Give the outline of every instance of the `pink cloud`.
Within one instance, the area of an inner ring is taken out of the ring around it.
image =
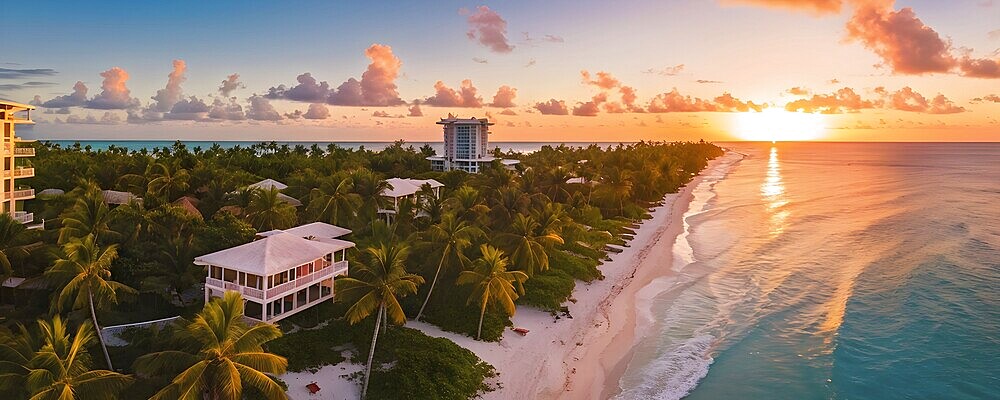
[[[811,98],[795,100],[786,104],[785,109],[789,111],[800,111],[809,113],[836,114],[857,112],[863,109],[870,109],[882,106],[878,101],[865,100],[852,89],[845,87],[830,94],[815,94]]]
[[[306,113],[303,114],[303,117],[307,119],[326,119],[330,117],[330,112],[326,105],[321,103],[312,103],[309,107]]]
[[[471,39],[477,41],[491,50],[498,53],[508,53],[512,51],[514,47],[509,42],[507,35],[507,22],[497,13],[486,6],[480,6],[473,12],[463,9],[459,12],[463,14],[468,14],[467,21],[470,28],[466,35]]]
[[[125,109],[134,108],[139,106],[139,101],[130,96],[130,92],[126,85],[130,75],[123,69],[119,67],[114,67],[100,74],[104,79],[102,82],[102,92],[87,102],[86,107],[96,109]]]
[[[186,63],[182,60],[178,59],[173,61],[173,70],[168,76],[168,80],[164,89],[158,90],[155,96],[150,98],[155,102],[150,105],[149,109],[158,112],[169,112],[175,104],[182,99],[183,95],[181,85],[186,79],[184,75],[186,68]]]
[[[246,86],[241,82],[239,81],[240,75],[235,73],[230,75],[223,81],[218,89],[220,94],[225,97],[229,97],[231,93],[240,88],[244,88]]]
[[[298,84],[290,88],[283,85],[270,88],[265,96],[270,99],[284,99],[314,103],[324,102],[331,105],[350,106],[393,106],[406,104],[399,96],[395,82],[398,77],[402,64],[400,60],[393,54],[390,46],[379,44],[374,44],[365,50],[365,54],[371,61],[361,79],[350,78],[333,90],[326,81],[320,82],[308,72],[301,74],[296,78]]]
[[[418,100],[414,100],[412,104],[408,109],[408,116],[413,117],[419,117],[423,116],[423,114],[420,105],[420,101]]]
[[[895,92],[888,96],[887,104],[890,108],[903,111],[917,112],[931,114],[947,114],[960,113],[966,111],[963,107],[957,106],[943,95],[939,94],[932,99],[928,99],[907,86]],[[883,91],[880,93],[887,93]]]
[[[920,20],[911,8],[906,8],[896,11],[892,9],[892,0],[887,1],[870,1],[859,4],[847,25],[848,38],[859,41],[882,58],[896,73],[907,74],[921,74],[939,72],[944,73],[952,69],[956,62],[950,51],[950,44],[941,38],[939,34]]]
[[[573,108],[572,113],[575,116],[596,116],[599,111],[599,106],[607,101],[607,94],[603,92],[593,97],[591,101],[580,103],[575,107]]]
[[[584,84],[597,86],[598,88],[605,89],[611,89],[620,85],[620,81],[608,72],[602,71],[597,72],[593,78],[592,78],[590,73],[586,70],[582,70],[581,73],[582,80]]]
[[[568,115],[568,110],[566,105],[564,101],[561,100],[551,99],[549,101],[536,103],[533,108],[537,110],[542,114],[545,115]]]
[[[440,107],[461,107],[478,108],[483,106],[483,101],[481,97],[477,95],[477,90],[469,79],[465,79],[461,83],[460,89],[457,91],[447,86],[441,81],[437,81],[434,86],[436,94],[424,100],[424,104]]]
[[[740,4],[761,6],[779,8],[797,11],[806,11],[818,14],[835,13],[839,12],[843,4],[843,0],[721,0],[725,4]]]
[[[88,88],[82,81],[77,81],[73,87],[73,93],[66,95],[56,97],[40,104],[42,107],[51,108],[59,108],[79,106],[85,106],[88,100],[87,98]]]
[[[248,119],[262,121],[275,121],[282,119],[281,113],[280,115],[266,97],[255,95],[249,98],[250,105],[247,111],[246,115]]]
[[[726,112],[747,111],[752,110],[759,111],[764,107],[751,102],[744,102],[727,93],[717,97],[713,100],[707,100],[680,94],[676,88],[669,92],[660,94],[656,96],[651,100],[647,109],[649,113],[690,112]]]
[[[494,96],[490,106],[500,108],[508,108],[516,106],[513,101],[517,93],[517,89],[506,85],[502,85]]]

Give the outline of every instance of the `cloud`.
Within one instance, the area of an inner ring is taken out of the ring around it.
[[[304,118],[309,119],[326,119],[330,117],[330,112],[326,105],[321,103],[314,103],[309,106],[307,112],[303,116]]]
[[[390,46],[374,44],[366,49],[365,54],[371,61],[361,79],[350,78],[333,90],[326,81],[320,82],[308,72],[301,74],[296,78],[298,84],[290,88],[283,85],[269,88],[268,93],[264,97],[271,99],[286,99],[296,101],[344,106],[392,106],[406,104],[403,100],[399,98],[395,81],[398,77],[402,62],[393,54]]]
[[[808,96],[810,93],[809,89],[802,87],[797,86],[787,89],[785,92],[792,95],[799,96]]]
[[[549,101],[536,103],[533,108],[537,110],[542,114],[545,115],[566,115],[570,114],[564,101],[561,100],[551,99]]]
[[[609,89],[614,88],[620,85],[620,81],[609,73],[604,71],[597,72],[593,78],[592,78],[590,73],[586,70],[582,70],[581,73],[582,80],[584,84],[593,85],[603,89]]]
[[[56,97],[41,104],[42,107],[51,108],[62,108],[67,107],[82,106],[86,105],[88,89],[86,85],[81,81],[77,81],[73,87],[73,93],[66,95]]]
[[[160,89],[151,99],[155,102],[149,106],[149,110],[163,113],[170,111],[175,104],[183,98],[181,84],[187,79],[184,75],[186,68],[186,64],[182,59],[173,60],[173,70],[168,76],[168,80],[164,89]]]
[[[286,119],[295,120],[302,118],[303,114],[304,113],[300,110],[295,109],[292,113],[287,113],[283,114]]]
[[[507,22],[497,13],[486,6],[479,6],[474,12],[464,9],[459,10],[461,15],[468,15],[467,19],[470,29],[467,33],[468,38],[476,41],[496,53],[508,53],[512,51],[514,47],[509,42],[507,36]]]
[[[100,74],[104,79],[102,83],[102,92],[86,103],[86,108],[110,110],[113,109],[124,109],[137,108],[139,105],[139,100],[131,97],[130,92],[126,85],[130,75],[123,69],[119,67],[114,67]]]
[[[163,119],[182,120],[203,120],[212,109],[209,105],[194,96],[187,99],[180,99],[173,105],[168,113],[163,114]]]
[[[941,94],[939,94],[932,99],[928,99],[907,86],[896,92],[889,94],[881,88],[877,88],[876,92],[887,96],[886,105],[890,108],[897,110],[933,114],[949,114],[960,113],[967,110],[962,107],[958,106]]]
[[[832,79],[830,79],[827,83],[835,85],[840,83],[840,81],[838,79],[834,78]]]
[[[603,92],[594,96],[591,101],[580,103],[572,109],[572,115],[577,116],[597,116],[599,110],[599,106],[607,101],[607,94]]]
[[[674,76],[679,74],[685,69],[685,64],[678,64],[673,66],[669,66],[661,69],[656,69],[650,68],[641,72],[648,74],[656,74],[666,76]]]
[[[716,84],[725,83],[721,81],[699,79],[694,82],[701,84]]]
[[[208,114],[208,117],[212,119],[223,120],[234,120],[232,121],[245,120],[247,117],[242,107],[236,100],[236,98],[230,98],[227,102],[217,97],[213,102],[211,109]]]
[[[488,60],[484,58],[477,57],[473,57],[472,60],[473,62],[483,64],[487,64],[488,62]]]
[[[376,111],[374,112],[373,112],[372,116],[378,118],[405,118],[404,116],[400,114],[396,114],[394,115],[389,113],[385,111]]]
[[[530,59],[524,66],[526,68],[531,67],[537,64],[535,59]]]
[[[270,103],[268,99],[263,96],[258,95],[254,95],[249,98],[250,105],[246,113],[247,119],[262,121],[274,121],[281,120],[282,116],[275,109]]]
[[[360,106],[390,106],[406,104],[399,97],[395,83],[402,65],[401,61],[394,55],[390,46],[379,44],[374,44],[365,50],[365,54],[371,61],[366,70],[362,75],[362,79],[357,81],[352,78],[342,84],[330,97],[327,103],[335,105]]]
[[[228,76],[227,79],[223,80],[218,90],[221,95],[225,97],[229,97],[231,93],[240,88],[245,88],[245,85],[239,81],[240,75],[235,73]]]
[[[412,104],[408,109],[408,116],[413,117],[419,117],[424,116],[420,107],[420,101],[418,100],[414,100]]]
[[[0,68],[0,79],[28,79],[45,76],[52,76],[57,74],[58,72],[52,69],[18,69]],[[10,65],[14,64],[4,63]]]
[[[69,115],[65,121],[58,118],[54,119],[56,123],[77,124],[108,125],[120,124],[122,121],[121,117],[117,114],[107,111],[99,119],[89,114],[85,117],[77,115]]]
[[[990,102],[996,103],[1000,103],[1000,95],[992,94],[981,97],[974,98],[970,101],[973,103]]]
[[[477,95],[477,88],[474,87],[471,80],[466,79],[461,82],[459,91],[448,87],[441,81],[437,81],[434,86],[436,94],[424,100],[424,104],[440,107],[461,107],[478,108],[483,106],[483,99]]]
[[[956,61],[950,53],[950,44],[942,39],[938,33],[920,20],[911,8],[904,8],[898,11],[893,10],[891,1],[871,1],[860,4],[847,24],[848,39],[859,41],[867,48],[874,52],[897,73],[906,74],[945,73],[952,69]]]
[[[863,100],[852,88],[845,87],[830,94],[818,94],[814,95],[810,98],[791,101],[784,106],[787,111],[800,111],[810,113],[834,114],[851,113],[858,112],[863,109],[870,109],[881,107],[880,101]]]
[[[517,93],[517,89],[506,85],[504,85],[499,87],[498,91],[494,96],[490,106],[500,108],[508,108],[517,106],[513,101]]]
[[[516,112],[510,109],[505,109],[499,112],[500,115],[512,116],[516,116],[517,114]]]
[[[53,86],[57,84],[51,82],[31,81],[23,83],[19,84],[0,84],[0,90],[4,90],[9,91],[25,89]]]
[[[752,102],[744,102],[734,97],[730,94],[726,93],[711,100],[707,100],[680,94],[675,87],[672,91],[660,94],[654,97],[650,102],[647,108],[648,112],[653,113],[686,112],[735,112],[739,111],[743,112],[751,110],[760,111],[763,109],[763,105],[759,105]]]
[[[40,95],[34,95],[33,99],[27,104],[31,105],[36,106],[40,106],[44,103],[43,102]]]
[[[975,59],[968,57],[963,57],[959,62],[959,68],[963,76],[979,78],[1000,78],[1000,59],[996,60],[984,59]]]
[[[842,8],[844,0],[722,0],[722,4],[738,4],[771,7],[785,9],[796,11],[805,11],[817,14],[838,13]]]

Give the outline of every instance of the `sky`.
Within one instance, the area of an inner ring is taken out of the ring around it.
[[[156,139],[326,141],[441,140],[440,128],[433,123],[449,114],[493,120],[493,141],[765,140],[932,141],[1000,141],[1000,0],[715,0],[614,2],[582,0],[578,1],[507,1],[488,4],[447,1],[421,2],[231,2],[227,1],[117,2],[45,1],[7,8],[0,33],[7,44],[0,54],[0,98],[36,105],[31,129],[19,128],[19,136],[36,139]]]

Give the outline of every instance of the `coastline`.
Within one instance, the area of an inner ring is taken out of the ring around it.
[[[607,399],[619,391],[618,383],[632,355],[634,346],[642,331],[651,327],[653,321],[640,321],[640,313],[646,312],[639,305],[662,291],[661,281],[675,275],[672,268],[674,242],[684,229],[683,218],[687,211],[695,189],[702,183],[704,175],[710,170],[733,165],[723,161],[738,154],[728,150],[725,155],[709,162],[708,166],[677,193],[665,195],[662,205],[652,210],[652,219],[644,220],[627,248],[619,254],[609,254],[612,260],[599,266],[606,279],[585,283],[579,282],[572,295],[576,302],[567,304],[573,318],[556,319],[548,312],[528,307],[520,307],[512,319],[514,326],[530,329],[529,335],[520,336],[507,331],[500,342],[479,342],[470,337],[445,331],[424,322],[408,321],[406,326],[417,329],[430,336],[446,338],[471,351],[496,368],[498,389],[481,396],[486,400],[521,398],[560,399]],[[293,399],[357,398],[361,392],[357,384],[341,377],[358,365],[348,363],[322,367],[316,374],[306,372],[285,374],[281,377],[289,384],[289,396]],[[304,389],[304,385],[315,380],[326,390],[310,396]]]

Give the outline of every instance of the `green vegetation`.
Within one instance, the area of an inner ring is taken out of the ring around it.
[[[126,398],[172,397],[177,390],[194,389],[211,398],[267,398],[284,386],[274,375],[286,369],[297,371],[342,362],[345,348],[358,360],[367,360],[366,389],[372,398],[469,398],[488,390],[493,368],[446,339],[434,339],[400,325],[415,316],[442,329],[487,341],[500,341],[518,307],[528,305],[556,313],[563,309],[577,282],[604,279],[599,267],[609,243],[623,244],[632,232],[628,227],[648,215],[646,210],[685,184],[722,150],[708,143],[640,143],[607,147],[546,146],[532,154],[494,154],[522,161],[514,171],[496,164],[479,174],[431,171],[426,157],[434,153],[428,146],[417,149],[399,142],[380,151],[267,143],[231,148],[190,148],[179,142],[170,147],[135,151],[113,146],[106,150],[37,143],[34,159],[35,176],[23,182],[37,189],[61,189],[63,195],[41,195],[24,206],[46,225],[43,230],[29,230],[0,213],[0,275],[28,279],[1,302],[18,306],[4,308],[0,325],[0,346],[21,347],[21,358],[2,368],[29,365],[47,341],[76,344],[77,354],[96,354],[104,347],[91,326],[130,323],[180,315],[182,321],[162,328],[131,330],[122,335],[130,345],[109,348],[105,357],[75,359],[74,375],[111,377],[106,394]],[[192,263],[196,256],[252,241],[258,231],[288,227],[320,220],[349,228],[358,247],[349,253],[350,277],[336,279],[334,300],[281,321],[287,336],[272,328],[248,328],[232,318],[242,312],[224,301],[204,305],[198,285],[206,271]],[[414,202],[400,202],[390,224],[377,211],[392,204],[380,195],[391,177],[434,179],[444,184],[438,197],[430,188],[421,189]],[[57,311],[65,331],[61,339],[21,327]],[[283,191],[254,189],[247,186],[268,177],[289,184]],[[204,334],[210,329],[222,343],[252,333],[252,340],[222,350]],[[22,398],[22,391],[47,388],[0,386],[0,398]],[[243,363],[241,354],[248,351],[267,363]],[[109,202],[102,190],[117,190],[122,201]],[[126,375],[108,375],[112,364]],[[58,382],[88,384],[75,378]]]

